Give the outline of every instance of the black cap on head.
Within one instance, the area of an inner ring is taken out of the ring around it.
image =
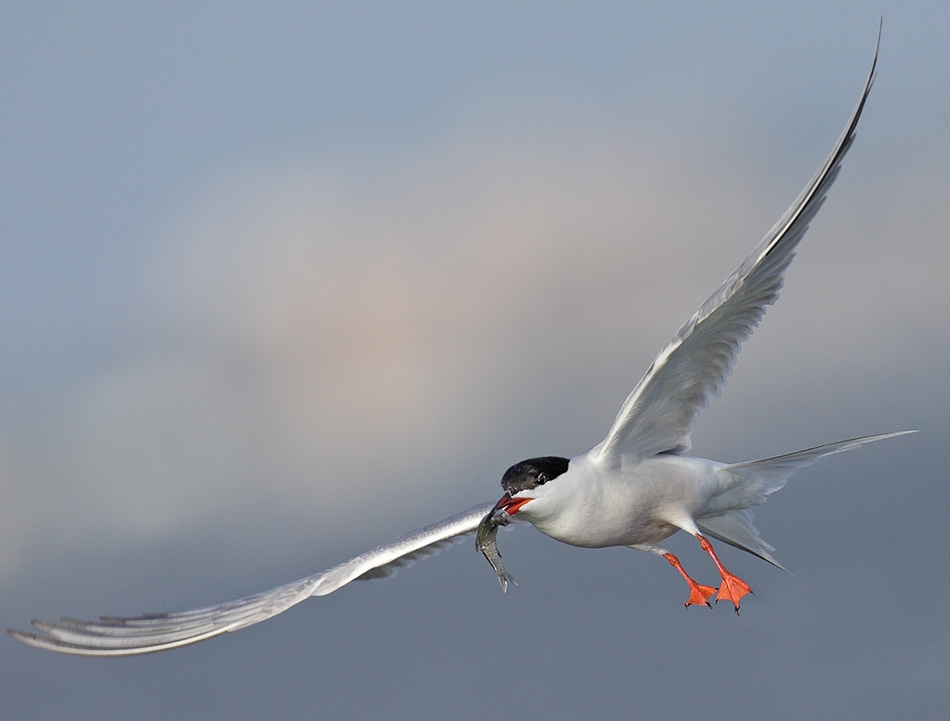
[[[511,496],[523,490],[542,485],[567,471],[569,463],[568,459],[560,457],[549,456],[525,460],[514,465],[505,472],[501,484],[505,491]]]

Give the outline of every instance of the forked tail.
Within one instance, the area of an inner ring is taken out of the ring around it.
[[[753,516],[751,508],[765,502],[767,496],[782,488],[795,472],[828,456],[860,447],[868,443],[916,432],[912,431],[901,431],[868,436],[842,441],[770,458],[727,465],[715,470],[721,485],[721,491],[710,500],[707,512],[696,520],[697,525],[710,536],[755,555],[784,570],[771,554],[774,548],[762,539],[752,521]]]

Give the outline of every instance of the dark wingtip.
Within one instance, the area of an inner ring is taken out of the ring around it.
[[[42,638],[40,635],[32,632],[11,628],[7,628],[6,631],[9,636],[16,640],[24,643],[31,644],[35,640]]]

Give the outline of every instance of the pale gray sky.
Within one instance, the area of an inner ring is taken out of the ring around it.
[[[525,527],[500,537],[506,563],[522,585],[503,598],[485,561],[467,544],[382,582],[358,584],[232,636],[152,657],[104,662],[64,658],[0,640],[0,718],[481,718],[490,713],[556,720],[599,714],[743,719],[944,714],[950,703],[950,627],[939,601],[950,591],[947,523],[950,218],[950,10],[938,3],[865,8],[848,3],[706,6],[496,4],[464,9],[435,2],[331,8],[271,2],[264,8],[166,3],[159,9],[48,4],[0,9],[0,229],[6,260],[0,270],[0,598],[4,626],[22,626],[32,618],[182,609],[236,597],[311,573],[417,526],[497,495],[504,468],[527,456],[580,453],[601,439],[620,404],[660,347],[764,234],[825,158],[858,97],[884,14],[879,75],[846,165],[790,271],[783,295],[744,350],[728,389],[699,419],[695,452],[731,462],[878,431],[920,427],[921,434],[828,460],[795,478],[756,518],[793,577],[729,548],[722,555],[756,590],[738,620],[727,608],[683,610],[685,587],[667,565],[641,553],[568,549]],[[716,572],[689,538],[671,544],[697,579],[709,584]]]

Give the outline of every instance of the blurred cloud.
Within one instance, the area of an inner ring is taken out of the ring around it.
[[[4,437],[0,436],[0,497],[4,498],[0,506],[0,585],[17,566],[21,559],[28,533],[28,526],[31,515],[24,512],[28,502],[28,490],[24,485],[24,479],[13,450]]]
[[[201,525],[207,516],[261,508],[302,512],[329,531],[339,520],[334,509],[344,501],[405,495],[446,473],[473,438],[522,433],[533,414],[563,416],[563,396],[590,367],[619,379],[584,410],[583,438],[548,438],[565,454],[592,446],[655,351],[765,232],[737,219],[737,209],[769,207],[764,188],[780,184],[789,200],[806,179],[757,178],[729,159],[752,151],[728,148],[676,155],[676,149],[592,118],[572,117],[538,137],[530,120],[545,113],[543,106],[489,139],[470,122],[430,148],[379,167],[347,169],[315,160],[248,166],[209,178],[160,224],[141,289],[147,319],[122,351],[78,381],[50,414],[49,434],[33,439],[27,474],[48,490],[42,513],[56,516],[58,533],[149,538]],[[928,331],[950,321],[939,275],[948,262],[946,244],[937,243],[947,220],[941,162],[911,168],[888,178],[857,178],[848,162],[828,210],[816,222],[820,245],[806,241],[789,283],[796,307],[779,333],[759,344],[757,364],[739,363],[745,388],[772,388],[758,409],[769,415],[791,394],[815,393],[859,364],[863,380],[871,385],[902,366],[908,353],[946,354],[946,337]],[[577,147],[563,127],[584,124],[592,139]],[[879,333],[888,322],[893,334],[882,344]],[[818,163],[827,146],[807,149]],[[881,428],[845,427],[845,434]],[[919,254],[906,253],[908,234]]]
[[[12,5],[0,8],[1,191],[4,261],[0,266],[0,590],[9,626],[33,617],[164,610],[213,603],[302,576],[439,516],[493,496],[505,467],[532,454],[579,453],[601,439],[621,402],[661,346],[762,236],[822,162],[856,99],[869,62],[879,17],[853,4],[712,7],[606,3],[590,6],[392,6],[383,10],[272,3],[264,9],[170,3],[157,8]],[[728,566],[753,578],[757,596],[738,621],[730,612],[684,613],[680,580],[656,559],[618,549],[595,553],[565,547],[522,527],[502,540],[522,587],[505,598],[471,545],[415,567],[390,583],[356,584],[257,627],[179,652],[103,665],[36,653],[8,641],[0,655],[0,713],[19,718],[309,717],[483,718],[486,689],[508,688],[528,672],[543,683],[519,685],[519,713],[546,720],[602,712],[749,718],[793,716],[937,717],[947,706],[947,623],[932,600],[946,595],[946,473],[948,318],[948,8],[925,4],[886,6],[880,73],[846,165],[792,266],[781,298],[744,349],[725,395],[699,417],[696,452],[731,461],[865,433],[918,426],[922,433],[803,471],[757,518],[794,579],[727,548]],[[715,573],[689,538],[670,541],[697,574]],[[729,662],[693,664],[681,684],[684,650]]]

